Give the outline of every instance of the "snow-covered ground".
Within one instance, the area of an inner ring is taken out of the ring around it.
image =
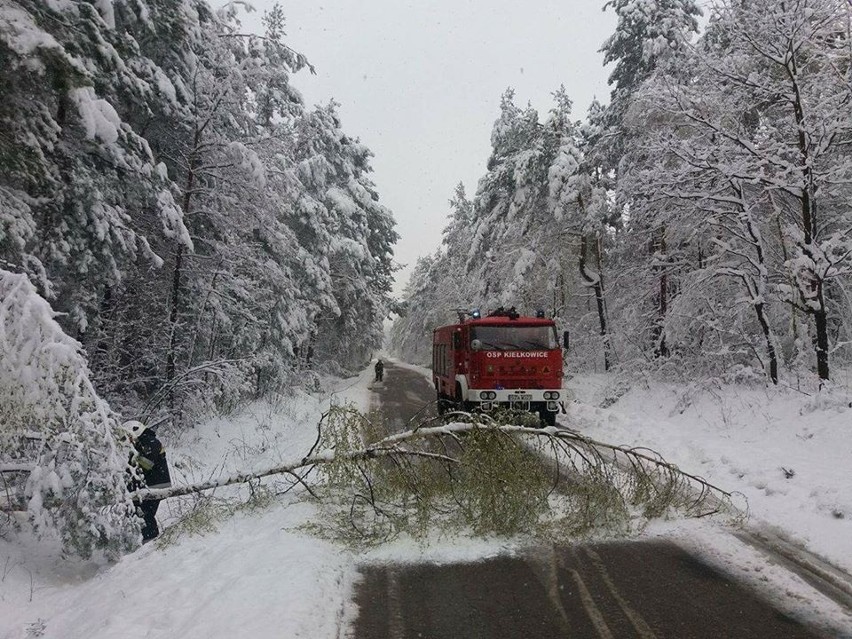
[[[355,573],[353,556],[337,546],[310,535],[301,528],[317,515],[314,507],[289,494],[271,505],[198,521],[194,534],[176,528],[110,567],[89,562],[64,562],[40,549],[0,541],[0,638],[115,639],[153,638],[282,637],[303,638],[336,637]],[[260,469],[285,460],[301,459],[315,441],[317,423],[330,398],[301,392],[272,402],[257,402],[236,415],[212,419],[176,440],[163,433],[174,480],[188,483],[230,474],[237,469]],[[367,373],[339,384],[331,400],[368,407]],[[189,499],[164,501],[157,515],[167,527],[191,506]]]
[[[601,376],[584,376],[567,382],[576,397],[561,422],[591,437],[612,443],[653,448],[669,461],[723,489],[742,493],[748,502],[752,525],[759,526],[763,523],[780,528],[810,549],[850,573],[852,568],[852,389],[841,387],[822,395],[790,389],[745,388],[714,383],[679,385],[641,382],[628,387]],[[623,393],[609,408],[601,408]]]
[[[359,562],[465,561],[520,550],[528,540],[480,540],[440,539],[426,545],[402,540],[359,554],[311,535],[304,527],[318,516],[315,506],[289,494],[267,505],[226,514],[192,534],[173,524],[188,502],[164,503],[160,520],[172,527],[165,540],[149,544],[112,566],[62,562],[40,550],[0,541],[0,639],[21,639],[40,636],[60,639],[269,637],[340,638],[356,612],[351,603]],[[849,437],[852,413],[840,392],[820,401],[797,392],[637,384],[607,409],[598,405],[613,394],[611,377],[575,377],[569,384],[577,397],[560,421],[598,439],[652,447],[685,469],[701,474],[724,489],[742,491],[749,500],[753,523],[773,524],[847,570],[852,569],[852,444]],[[260,402],[233,416],[211,420],[176,441],[167,441],[173,471],[181,481],[193,481],[301,457],[313,444],[320,415],[328,405],[329,398],[302,393],[274,402]],[[852,619],[831,602],[711,522],[672,522],[653,524],[644,534],[677,538],[710,561],[752,583],[787,610],[852,630]],[[370,403],[370,370],[338,385],[332,401],[349,401],[366,410]]]

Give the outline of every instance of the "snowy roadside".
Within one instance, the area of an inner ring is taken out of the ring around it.
[[[337,637],[355,573],[355,563],[350,553],[303,530],[316,516],[316,508],[291,494],[261,509],[240,511],[212,522],[198,534],[182,534],[166,544],[161,540],[147,545],[110,567],[89,562],[65,562],[41,548],[27,547],[0,540],[0,639],[21,639],[32,637],[71,639],[166,637],[200,638],[221,637]],[[241,470],[257,469],[304,455],[316,439],[316,425],[329,402],[350,402],[363,409],[368,405],[367,371],[353,379],[339,381],[330,397],[297,392],[287,398],[253,403],[234,415],[209,420],[176,440],[163,434],[176,483],[189,483]],[[160,523],[172,524],[186,501],[166,500],[159,512]]]
[[[613,443],[652,448],[683,469],[699,475],[725,490],[741,492],[748,500],[752,526],[766,524],[779,529],[847,572],[852,572],[852,475],[849,471],[852,449],[849,427],[852,422],[852,391],[837,391],[821,399],[793,390],[757,389],[709,384],[704,386],[651,383],[633,387],[606,409],[599,404],[612,393],[604,376],[575,377],[567,385],[577,396],[561,422],[591,437]]]
[[[775,531],[848,573],[852,573],[852,475],[849,471],[852,449],[848,431],[852,418],[850,389],[837,389],[823,398],[788,389],[743,388],[739,386],[645,383],[629,387],[603,375],[576,376],[565,384],[576,397],[559,422],[590,437],[610,443],[651,448],[676,465],[725,490],[742,493],[749,502],[749,529]],[[644,535],[669,537],[717,567],[759,590],[779,607],[843,637],[852,637],[852,614],[755,549],[708,521],[653,522]]]

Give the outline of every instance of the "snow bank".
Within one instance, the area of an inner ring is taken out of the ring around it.
[[[570,406],[568,415],[561,422],[589,436],[614,443],[654,448],[668,460],[726,490],[742,492],[748,500],[752,526],[772,525],[848,572],[852,570],[852,473],[848,472],[852,449],[849,427],[852,422],[852,390],[842,388],[823,395],[811,395],[792,389],[750,389],[712,384],[702,386],[651,383],[632,387],[616,400],[611,382],[604,376],[582,376],[567,383],[579,399]],[[608,409],[598,406],[608,397],[616,402]]]

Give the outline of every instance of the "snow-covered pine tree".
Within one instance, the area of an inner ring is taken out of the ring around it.
[[[539,120],[537,111],[530,106],[522,110],[514,104],[514,90],[508,89],[501,98],[501,112],[492,129],[492,153],[488,163],[488,171],[479,181],[474,202],[473,240],[469,248],[466,271],[480,286],[476,296],[483,307],[514,306],[521,308],[545,307],[552,298],[552,286],[547,285],[542,289],[535,280],[536,275],[547,269],[546,254],[540,240],[547,231],[541,225],[551,223],[551,230],[555,230],[555,220],[547,209],[547,172],[560,144],[558,132],[545,132]]]
[[[446,308],[450,301],[442,298],[437,289],[444,283],[444,278],[436,277],[438,265],[446,256],[439,251],[435,254],[419,258],[412,270],[402,296],[404,300],[391,329],[390,340],[391,348],[395,355],[407,362],[430,366],[432,355],[431,351],[432,333],[435,327],[448,323]]]
[[[442,247],[434,254],[418,260],[403,293],[402,311],[394,322],[391,332],[391,344],[396,353],[407,361],[428,365],[431,361],[432,333],[435,327],[445,325],[457,320],[456,310],[469,311],[480,302],[475,292],[479,288],[466,273],[467,261],[473,233],[474,211],[473,202],[468,198],[463,184],[459,183],[451,200],[449,222],[443,231]]]
[[[140,54],[137,44],[120,22],[135,12],[144,14],[144,5],[117,1],[108,4],[17,2],[3,4],[4,19],[0,28],[3,94],[9,96],[0,107],[5,135],[0,137],[0,156],[5,169],[0,176],[0,191],[14,203],[12,219],[0,219],[0,254],[10,268],[27,273],[63,315],[58,320],[96,355],[93,362],[97,379],[105,380],[102,351],[124,341],[130,329],[115,320],[119,290],[136,282],[138,272],[156,272],[162,263],[161,248],[165,240],[188,237],[181,212],[172,199],[173,186],[164,167],[156,159],[139,123],[175,108],[172,84],[151,60]],[[132,384],[133,371],[116,368],[110,379]],[[145,344],[157,331],[147,331],[136,345]],[[131,348],[129,362],[148,349]]]
[[[347,135],[341,130],[336,106],[334,102],[305,113],[295,124],[295,177],[305,189],[298,203],[299,209],[307,214],[300,232],[316,235],[314,247],[322,256],[330,278],[332,296],[336,306],[317,318],[312,347],[317,357],[326,362],[337,362],[345,368],[361,366],[372,350],[381,346],[382,323],[389,311],[391,283],[395,268],[392,247],[398,238],[390,211],[379,202],[379,196],[369,177],[371,151],[358,140]]]
[[[389,300],[393,222],[368,180],[368,151],[333,124],[323,133],[303,124],[317,115],[307,114],[289,76],[308,65],[304,57],[285,45],[281,8],[269,11],[265,36],[246,35],[238,24],[239,2],[215,12],[205,0],[116,0],[100,3],[10,2],[3,3],[0,25],[0,85],[11,98],[0,105],[5,135],[0,137],[0,202],[0,257],[9,268],[27,273],[66,315],[59,320],[87,347],[96,382],[126,410],[148,414],[187,389],[191,397],[224,400],[223,389],[233,388],[232,399],[274,387],[290,369],[309,360],[320,324],[341,313],[339,303],[348,295],[367,304],[352,314],[343,344],[360,354],[379,339],[383,305]],[[301,179],[298,167],[309,155],[339,169],[340,188],[359,209],[356,222],[348,227],[335,214],[308,220],[302,202],[332,203],[325,190],[317,199],[312,181]],[[329,247],[366,246],[370,257],[341,256],[334,270],[344,274],[353,260],[367,279],[365,298],[342,275],[333,281]],[[337,298],[334,287],[349,291]]]
[[[152,249],[149,235],[184,233],[180,213],[169,204],[169,181],[155,161],[147,142],[118,114],[117,101],[154,103],[159,93],[144,61],[139,59],[134,42],[115,30],[112,3],[101,3],[100,10],[92,3],[46,3],[23,0],[2,5],[4,19],[0,24],[0,89],[6,97],[0,105],[0,125],[5,132],[0,138],[0,197],[3,203],[0,221],[0,257],[12,268],[27,273],[47,297],[55,301],[56,308],[69,314],[63,321],[67,329],[84,337],[104,290],[118,282],[136,260],[154,269],[162,262]]]
[[[132,448],[127,438],[123,437],[114,414],[94,390],[80,344],[66,335],[54,319],[55,313],[24,275],[0,269],[0,388],[0,471],[4,478],[4,509],[11,515],[22,508],[28,515],[27,523],[42,537],[59,537],[66,553],[88,558],[97,549],[114,556],[138,544],[139,524],[125,484],[128,458]]]
[[[625,123],[637,90],[662,63],[674,68],[672,61],[684,55],[698,27],[697,18],[701,13],[695,0],[611,0],[604,7],[614,9],[618,19],[616,31],[602,46],[605,63],[615,63],[609,81],[612,86],[611,99],[604,118],[606,129],[595,135],[594,147],[585,149],[608,172],[613,171],[619,178],[634,160],[624,155],[636,151]],[[629,294],[641,296],[643,307],[652,301],[654,308],[635,308],[631,315],[639,324],[627,333],[642,335],[646,346],[656,357],[670,353],[666,342],[665,323],[671,300],[678,290],[675,265],[681,264],[679,239],[670,235],[664,223],[635,216],[635,204],[617,182],[617,205],[623,217],[629,218],[633,231],[624,238],[632,241],[621,256],[622,270],[633,270],[641,281],[636,280],[626,289]],[[634,109],[632,118],[641,120],[643,111]],[[650,269],[653,277],[645,277],[645,269]],[[639,238],[641,227],[646,237]]]
[[[696,0],[607,0],[603,9],[611,9],[616,13],[618,20],[615,33],[606,40],[600,49],[604,54],[604,64],[615,64],[608,80],[612,86],[611,103],[608,112],[608,121],[615,135],[608,143],[618,147],[622,137],[618,133],[621,121],[636,90],[653,73],[660,61],[673,53],[681,53],[698,29],[697,18],[702,15]]]
[[[695,0],[609,0],[603,7],[615,11],[618,20],[615,32],[602,45],[605,64],[615,64],[609,79],[612,89],[610,102],[600,120],[606,125],[595,136],[593,146],[584,149],[606,173],[613,172],[618,176],[624,171],[625,152],[633,148],[623,122],[636,91],[660,64],[684,53],[698,28],[697,18],[702,14]],[[644,251],[639,245],[632,246],[623,257],[649,255],[656,275],[649,283],[655,292],[649,296],[657,303],[654,313],[639,312],[652,327],[646,341],[657,355],[667,353],[664,327],[669,301],[674,289],[670,280],[670,265],[675,258],[669,253],[680,250],[671,238],[667,238],[664,225],[656,225]],[[630,217],[631,202],[625,198],[623,189],[617,189],[617,206],[624,217]]]
[[[292,294],[293,285],[283,267],[287,251],[293,248],[275,215],[277,208],[267,206],[268,188],[267,171],[258,151],[277,143],[270,130],[275,117],[290,118],[302,105],[296,91],[286,92],[293,69],[287,66],[277,22],[264,39],[243,36],[232,4],[225,11],[209,15],[197,28],[199,32],[192,44],[193,58],[191,76],[181,79],[188,89],[190,109],[183,128],[187,133],[171,150],[181,206],[185,210],[193,240],[192,248],[176,242],[171,251],[168,294],[162,297],[168,308],[169,341],[165,351],[165,375],[171,409],[180,412],[183,408],[177,400],[184,382],[202,375],[219,381],[211,386],[218,400],[236,399],[249,390],[259,393],[277,378],[279,360],[269,353],[292,354],[286,343],[291,336],[287,330],[280,331],[281,307]],[[252,87],[266,87],[265,93],[255,94]],[[284,345],[272,337],[282,337]]]

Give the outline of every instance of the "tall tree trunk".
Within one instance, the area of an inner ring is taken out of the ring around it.
[[[777,355],[771,330],[765,315],[765,303],[754,304],[754,308],[763,333],[766,345],[767,354],[769,361],[769,375],[771,380],[774,385],[778,385],[778,368]]]
[[[182,244],[178,244],[176,251],[172,282],[171,303],[169,318],[170,328],[169,346],[167,355],[166,374],[166,379],[169,384],[175,379],[176,366],[177,331],[178,315],[178,309],[181,298],[181,287],[183,252],[184,248]]]
[[[823,282],[819,282],[818,287],[818,297],[819,309],[812,314],[814,314],[816,333],[815,339],[817,362],[817,370],[818,376],[821,381],[830,379],[829,368],[828,314],[825,308],[823,286]]]
[[[803,183],[800,199],[801,207],[801,218],[805,245],[801,247],[804,254],[813,259],[812,243],[816,240],[817,226],[816,184],[808,137],[806,131],[806,120],[803,101],[799,84],[797,62],[795,52],[791,50],[788,63],[785,67],[793,89],[793,109],[798,131],[797,135]],[[821,382],[830,378],[827,315],[824,293],[824,280],[814,272],[810,286],[816,294],[817,308],[807,307],[814,318],[816,334],[814,340],[817,363],[817,373]]]
[[[167,355],[166,374],[167,383],[171,386],[175,378],[176,373],[179,309],[182,302],[182,291],[183,259],[185,248],[183,244],[178,243],[175,254],[175,262],[172,281],[171,304],[169,317],[170,329],[169,346]],[[184,196],[182,202],[184,215],[188,215],[195,181],[195,172],[197,160],[197,156],[201,135],[201,131],[197,126],[194,135],[193,148],[190,156]],[[174,389],[170,388],[169,397],[170,408],[174,411]]]
[[[666,357],[670,354],[666,341],[664,326],[667,313],[668,292],[668,271],[666,265],[661,262],[655,268],[660,274],[659,279],[658,302],[658,317],[657,322],[653,328],[652,333],[654,345],[654,357]],[[665,258],[667,247],[665,225],[660,230],[659,239],[652,244],[652,254],[659,253],[661,260]]]
[[[595,254],[596,266],[598,277],[598,288],[596,291],[596,296],[598,300],[598,308],[601,325],[601,334],[604,342],[605,356],[605,366],[608,371],[612,363],[613,355],[612,344],[608,324],[608,315],[606,306],[605,289],[603,270],[602,245],[600,233],[597,233],[595,243]]]
[[[603,341],[605,370],[610,370],[611,366],[611,347],[608,332],[604,293],[601,273],[600,272],[600,254],[597,258],[599,271],[596,274],[589,271],[587,264],[588,239],[584,232],[581,236],[581,242],[579,254],[579,269],[580,273],[587,285],[594,290],[600,327],[600,334]],[[582,207],[582,197],[580,201]]]
[[[773,384],[778,385],[778,366],[774,335],[766,315],[766,293],[768,286],[767,272],[763,242],[761,234],[754,224],[749,207],[746,201],[746,194],[741,183],[732,181],[732,185],[740,201],[740,218],[745,227],[756,254],[757,266],[756,283],[745,283],[754,301],[753,306],[764,336],[769,364],[769,376]]]

